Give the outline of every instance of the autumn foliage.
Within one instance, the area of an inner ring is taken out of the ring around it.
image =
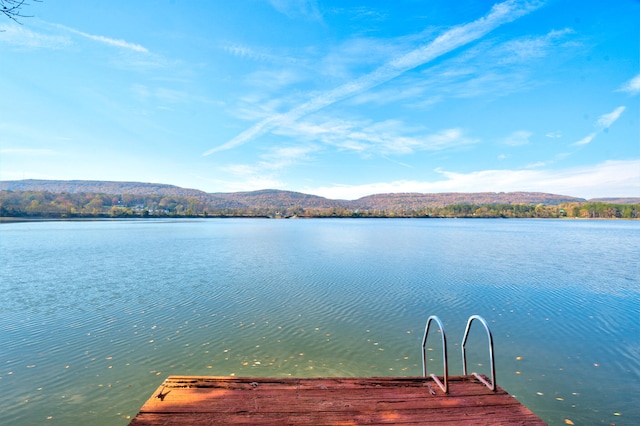
[[[640,199],[615,200],[619,203],[593,201],[553,194],[525,192],[499,193],[444,193],[430,194],[410,193],[373,195],[354,200],[333,200],[317,196],[288,191],[269,190],[229,193],[209,193],[167,185],[126,182],[72,181],[31,181],[0,181],[0,217],[68,218],[81,217],[340,217],[430,217],[539,218],[575,217],[580,218],[613,218],[636,219],[640,217]]]

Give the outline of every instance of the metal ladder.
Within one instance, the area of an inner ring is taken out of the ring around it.
[[[444,327],[440,319],[437,316],[433,315],[428,318],[425,329],[422,345],[423,376],[432,378],[445,394],[449,393],[448,378],[448,360],[446,338]],[[426,344],[430,327],[431,321],[435,321],[438,325],[441,334],[443,353],[443,381],[435,374],[428,375],[427,367]],[[463,375],[467,377],[467,367],[465,346],[472,322],[476,320],[480,321],[487,333],[489,344],[489,353],[491,373],[491,383],[475,372],[470,374],[477,379],[494,392],[496,391],[495,368],[495,363],[493,347],[493,338],[487,322],[480,315],[472,315],[468,320],[461,346],[462,353]]]

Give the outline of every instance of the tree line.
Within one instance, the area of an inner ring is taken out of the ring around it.
[[[206,203],[195,197],[123,194],[119,195],[88,193],[55,193],[44,191],[0,191],[0,216],[60,218],[87,217],[135,217],[155,215],[160,216],[195,216],[204,214],[206,210]]]
[[[559,218],[564,217],[610,219],[640,219],[640,204],[621,204],[598,202],[572,202],[555,205],[535,204],[473,204],[461,203],[442,206],[405,207],[399,206],[380,208],[370,207],[359,209],[336,205],[332,206],[307,206],[294,204],[286,206],[270,206],[265,203],[254,205],[244,205],[237,203],[221,203],[188,196],[146,195],[125,194],[119,195],[92,193],[55,193],[44,191],[12,191],[2,190],[0,194],[0,217],[49,218],[122,218],[145,217],[369,217],[384,218],[407,217],[477,218]]]

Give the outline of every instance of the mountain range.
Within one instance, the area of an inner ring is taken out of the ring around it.
[[[208,193],[203,191],[164,184],[133,182],[78,180],[30,180],[0,181],[0,190],[11,191],[44,191],[54,193],[86,193],[116,195],[155,195],[196,198],[205,202],[238,208],[287,208],[293,206],[308,208],[385,209],[414,209],[428,207],[440,207],[455,204],[534,204],[557,205],[561,203],[596,201],[624,204],[639,203],[640,198],[604,198],[587,200],[583,198],[539,192],[493,192],[471,193],[394,193],[369,195],[356,200],[336,200],[297,192],[269,189],[246,192],[220,193]]]

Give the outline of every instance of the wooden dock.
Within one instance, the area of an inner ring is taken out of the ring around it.
[[[395,424],[534,425],[545,425],[543,421],[500,387],[494,393],[472,376],[449,376],[449,395],[444,394],[430,378],[418,377],[334,378],[256,378],[196,376],[170,376],[150,397],[130,424],[134,426],[151,425],[209,425],[230,424],[273,425],[330,425]]]

